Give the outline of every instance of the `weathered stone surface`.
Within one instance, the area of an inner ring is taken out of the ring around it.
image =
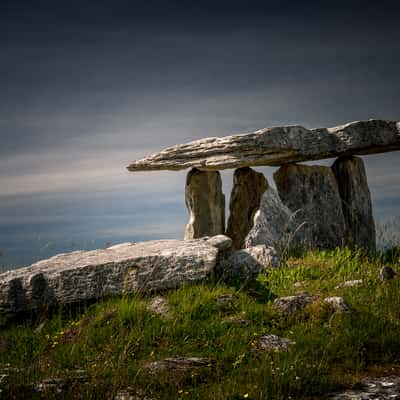
[[[192,169],[188,174],[186,183],[185,196],[186,205],[189,212],[189,221],[186,227],[185,234],[185,240],[223,234],[225,230],[225,198],[222,192],[222,183],[219,171],[200,171],[196,169]]]
[[[158,315],[163,318],[168,318],[169,316],[170,310],[168,302],[164,297],[160,296],[156,296],[149,300],[147,307],[150,311]]]
[[[295,288],[300,288],[306,285],[307,283],[307,281],[298,281],[294,283],[293,286]]]
[[[280,260],[276,250],[272,247],[268,247],[264,245],[259,245],[232,252],[227,258],[221,261],[218,267],[226,279],[249,281],[256,279],[259,274],[270,268],[276,268],[280,266]]]
[[[230,214],[226,234],[233,239],[233,248],[240,249],[244,247],[244,240],[253,225],[254,215],[259,208],[262,195],[268,187],[268,183],[263,174],[255,171],[250,168],[246,167],[235,170],[233,181],[233,186],[230,199]]]
[[[333,248],[342,245],[345,232],[345,222],[342,208],[342,204],[336,179],[330,167],[320,166],[310,166],[293,164],[289,164],[281,167],[274,175],[274,178],[281,200],[291,211],[296,213],[296,224],[303,224],[301,228],[301,235],[298,236],[299,241],[298,245],[304,248]]]
[[[318,297],[307,293],[302,294],[282,297],[275,299],[273,305],[276,309],[285,314],[290,314],[301,310],[313,303],[318,299]]]
[[[297,220],[295,215],[287,206],[283,204],[277,192],[273,188],[269,187],[264,193],[261,198],[260,206],[254,216],[253,226],[245,239],[245,247],[255,246],[262,244],[274,247],[280,253],[292,245],[296,244],[297,237],[302,234],[302,227],[301,223],[297,224]]]
[[[46,398],[46,395],[58,393],[57,394],[61,397],[62,394],[66,394],[69,389],[74,386],[77,387],[82,387],[89,384],[89,380],[87,375],[84,370],[71,370],[69,377],[46,378],[35,384],[34,389],[37,392],[42,393]]]
[[[346,157],[337,159],[333,165],[332,169],[337,179],[339,191],[342,201],[342,205],[346,226],[345,244],[351,247],[358,247],[368,249],[374,251],[376,248],[376,238],[375,225],[372,211],[371,198],[370,192],[368,186],[366,173],[363,160],[358,157]]]
[[[177,240],[160,240],[133,244],[125,243],[105,249],[89,251],[76,251],[71,253],[61,254],[27,267],[0,274],[0,311],[13,312],[32,309],[54,303],[70,303],[90,299],[95,299],[110,295],[120,295],[126,293],[171,289],[183,284],[205,278],[215,267],[218,254],[218,249],[210,245],[204,240],[181,241]]]
[[[161,360],[148,363],[144,365],[144,369],[152,374],[163,373],[170,373],[177,374],[189,372],[211,367],[215,364],[215,360],[209,358],[201,357],[177,357],[173,358],[168,358]]]
[[[131,387],[126,387],[128,388],[119,390],[114,398],[114,400],[155,400],[155,397],[151,397],[146,394],[142,389]]]
[[[307,129],[301,126],[292,126],[265,128],[254,132],[217,138],[212,137],[170,147],[160,152],[131,163],[127,168],[131,171],[160,170],[179,170],[189,168],[197,168],[203,170],[219,170],[229,168],[235,168],[266,165],[274,166],[297,162],[344,156],[369,154],[400,150],[400,123],[395,121],[369,120],[353,122],[340,126],[329,128]]]
[[[224,235],[217,235],[210,238],[206,237],[205,236],[206,243],[216,248],[221,251],[226,251],[231,249],[232,247],[232,239]]]
[[[336,296],[331,296],[333,297],[328,297],[323,300],[326,304],[330,305],[335,311],[340,312],[349,312],[350,310],[349,306],[348,305],[342,297]]]
[[[400,376],[389,376],[387,377],[369,377],[364,380],[361,385],[361,388],[351,390],[347,390],[342,392],[329,395],[327,398],[333,400],[393,400],[400,399]]]
[[[258,347],[259,348],[266,351],[280,351],[280,352],[289,350],[289,348],[295,343],[289,339],[280,337],[276,335],[272,334],[267,334],[260,337],[257,343]]]
[[[347,287],[357,287],[363,285],[363,280],[361,279],[357,279],[359,280],[352,280],[346,281],[341,284],[338,285],[334,288],[337,289]]]

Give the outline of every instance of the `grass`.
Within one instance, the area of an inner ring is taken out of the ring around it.
[[[21,399],[29,398],[102,399],[113,398],[120,389],[135,387],[155,399],[292,399],[321,398],[327,393],[342,387],[354,385],[366,374],[400,373],[400,278],[385,282],[379,282],[378,272],[382,264],[399,266],[399,252],[391,251],[379,257],[345,249],[331,251],[309,252],[298,258],[288,258],[281,269],[262,275],[254,287],[233,287],[212,280],[194,285],[182,287],[165,295],[171,310],[169,318],[162,318],[148,309],[146,297],[129,297],[105,299],[94,304],[69,307],[27,315],[20,319],[3,320],[0,329],[0,375],[7,375],[0,384],[0,398]],[[343,296],[351,308],[351,313],[340,315],[320,301],[289,318],[280,315],[272,306],[273,299],[278,296],[290,295],[304,291],[321,296]],[[196,356],[213,358],[217,361],[201,372],[186,376],[150,375],[142,366],[147,362],[175,356]],[[292,339],[296,343],[289,351],[268,353],[258,350],[255,345],[258,338],[265,333],[272,333]],[[71,378],[62,392],[41,394],[34,390],[34,385],[45,378]],[[364,284],[358,287],[336,288],[345,280],[363,279]],[[229,293],[238,295],[232,303],[220,304],[215,300],[221,295]],[[223,323],[231,317],[249,320],[248,326]],[[301,287],[295,287],[294,282],[303,282]],[[84,380],[77,379],[83,374]]]

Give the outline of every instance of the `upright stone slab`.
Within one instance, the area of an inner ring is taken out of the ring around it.
[[[338,158],[333,165],[332,169],[336,177],[342,202],[343,211],[346,224],[346,244],[352,247],[359,247],[374,250],[376,249],[376,235],[372,209],[370,192],[368,186],[366,174],[363,159],[356,157]]]
[[[301,223],[297,223],[296,216],[281,200],[275,189],[269,187],[262,195],[259,208],[254,216],[253,225],[245,239],[245,248],[262,244],[274,247],[279,254],[292,248],[297,247],[298,238],[303,235]]]
[[[311,166],[292,164],[288,164],[283,166],[274,174],[274,178],[281,200],[291,211],[296,213],[296,219],[299,224],[303,224],[302,229],[301,241],[300,245],[305,248],[332,248],[342,245],[345,232],[345,221],[342,209],[342,203],[336,179],[330,167],[320,166]]]
[[[253,221],[254,215],[259,208],[262,195],[268,187],[268,183],[263,174],[255,171],[248,167],[244,167],[235,170],[233,181],[233,186],[230,199],[230,213],[226,235],[232,238],[234,248],[239,249],[243,248],[245,236],[246,237],[253,225]]]
[[[201,171],[193,168],[188,174],[186,183],[185,196],[186,205],[189,212],[189,221],[186,227],[185,234],[185,240],[189,240],[206,236],[213,236],[224,233],[225,229],[225,198],[222,192],[222,183],[219,171]]]

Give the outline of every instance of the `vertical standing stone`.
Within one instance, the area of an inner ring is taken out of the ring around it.
[[[185,234],[185,240],[220,234],[223,234],[225,230],[225,198],[222,192],[222,183],[219,171],[201,171],[194,168],[188,172],[186,183],[185,196],[186,205],[189,212],[189,221],[186,227]]]
[[[230,199],[230,213],[226,235],[232,239],[234,248],[239,249],[243,248],[245,238],[253,226],[253,221],[254,215],[259,208],[261,197],[268,187],[268,183],[263,174],[255,171],[248,167],[235,169],[233,181],[233,186]]]
[[[279,254],[291,249],[297,247],[298,238],[303,234],[301,227],[297,227],[295,215],[281,200],[277,192],[270,186],[261,197],[260,206],[254,217],[254,222],[252,227],[245,239],[245,247],[256,246],[262,244],[274,247]]]
[[[346,157],[344,158],[338,158],[333,165],[332,169],[336,177],[342,201],[342,206],[346,224],[346,228],[345,243],[351,247],[359,247],[374,250],[376,249],[376,235],[372,209],[370,192],[368,186],[365,168],[363,160],[358,157]]]
[[[292,212],[296,213],[296,219],[298,224],[303,224],[302,229],[301,245],[304,247],[317,248],[333,248],[342,245],[345,233],[345,222],[342,207],[342,203],[336,179],[330,167],[320,166],[311,166],[292,164],[288,164],[283,166],[274,174],[274,178],[281,200]]]

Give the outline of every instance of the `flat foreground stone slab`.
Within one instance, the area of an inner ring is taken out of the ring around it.
[[[180,170],[194,167],[201,170],[219,170],[223,169],[265,165],[276,166],[289,163],[353,155],[361,155],[400,150],[400,122],[379,120],[370,120],[353,122],[340,126],[329,128],[307,129],[301,126],[290,126],[266,128],[254,132],[218,138],[214,137],[198,140],[185,144],[179,144],[131,163],[127,168],[131,171],[164,170]]]
[[[0,274],[0,312],[13,312],[29,310],[55,303],[65,304],[90,299],[96,299],[110,295],[171,289],[186,283],[205,278],[216,266],[218,249],[204,239],[186,241],[172,240],[163,240],[138,243],[125,243],[108,248],[89,251],[77,251],[58,255],[46,260],[40,261],[28,267],[18,269]]]

